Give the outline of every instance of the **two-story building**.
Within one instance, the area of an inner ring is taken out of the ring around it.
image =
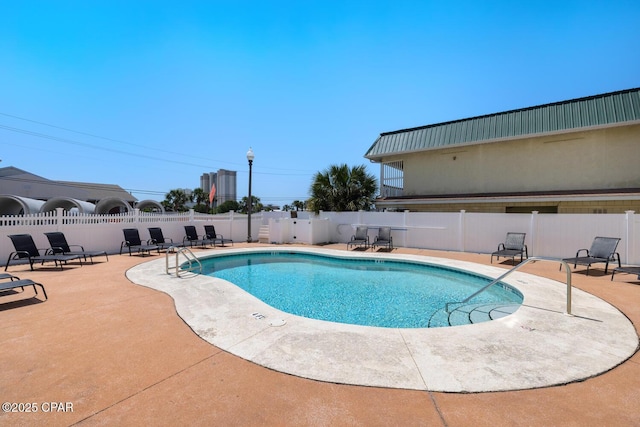
[[[636,88],[459,120],[382,133],[366,153],[364,157],[381,165],[380,180],[381,195],[376,202],[377,209],[423,211],[521,212],[560,213],[621,213],[629,210],[640,211],[640,88]]]

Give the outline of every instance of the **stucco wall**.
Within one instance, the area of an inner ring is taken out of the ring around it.
[[[439,195],[452,194],[511,193],[536,191],[611,189],[640,187],[640,173],[637,168],[640,157],[640,125],[635,125],[511,141],[498,142],[411,154],[384,160],[402,160],[404,164],[404,195]]]

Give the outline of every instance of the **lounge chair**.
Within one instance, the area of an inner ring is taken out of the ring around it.
[[[133,250],[142,256],[145,256],[145,254],[151,255],[151,251],[156,250],[159,254],[159,246],[152,244],[143,244],[140,238],[138,230],[134,228],[127,229],[123,229],[123,232],[125,240],[121,242],[120,253],[121,255],[124,248],[127,247],[130,257]]]
[[[224,248],[225,243],[230,243],[233,247],[233,240],[229,239],[225,239],[222,234],[216,234],[215,226],[211,225],[204,225],[205,233],[205,238],[211,241],[215,247],[217,242],[221,244]]]
[[[640,266],[623,266],[621,267],[617,267],[613,269],[611,279],[613,282],[613,278],[616,273],[625,273],[635,275],[637,275],[637,278],[640,282]]]
[[[58,264],[62,270],[67,261],[78,260],[82,266],[82,255],[72,254],[50,254],[40,255],[40,251],[35,244],[31,234],[8,235],[11,240],[15,249],[16,250],[9,255],[5,268],[6,271],[11,261],[16,260],[22,260],[27,259],[30,265],[31,271],[35,262],[40,262],[44,265],[44,262],[54,262],[57,268]]]
[[[49,241],[51,247],[48,251],[49,254],[81,255],[86,262],[88,256],[92,265],[93,263],[93,256],[105,256],[108,262],[108,255],[106,251],[85,251],[84,247],[80,245],[69,245],[63,232],[48,232],[44,233]],[[72,250],[71,248],[79,248],[79,250]]]
[[[150,236],[150,238],[147,243],[150,244],[157,245],[161,250],[165,250],[171,247],[180,247],[184,245],[181,243],[174,243],[171,238],[165,238],[163,235],[162,229],[158,227],[152,227],[148,229]]]
[[[380,227],[378,234],[375,239],[371,246],[373,250],[376,246],[385,247],[389,250],[393,250],[393,245],[391,233],[391,227]]]
[[[498,245],[498,250],[491,254],[491,264],[493,261],[493,257],[496,256],[498,261],[501,256],[505,258],[511,258],[514,265],[515,265],[515,257],[519,255],[520,257],[520,262],[523,262],[523,257],[528,259],[528,249],[525,243],[525,239],[526,233],[507,232],[505,242]]]
[[[211,242],[205,237],[201,238],[197,233],[195,226],[188,225],[190,226],[184,226],[186,236],[183,239],[183,244],[187,245],[187,244],[191,247],[196,246],[200,246],[204,247]]]
[[[351,236],[351,240],[347,244],[347,250],[353,246],[359,248],[364,247],[365,251],[369,247],[370,243],[368,233],[368,228],[364,226],[357,226],[356,229],[355,235]]]
[[[607,274],[609,262],[612,261],[617,261],[618,265],[618,268],[621,268],[620,255],[615,251],[620,240],[620,238],[605,237],[595,237],[590,249],[579,249],[574,258],[566,258],[562,260],[570,264],[574,263],[574,269],[578,264],[587,266],[586,274],[588,275],[591,264],[600,263],[605,263],[605,274]],[[581,251],[585,251],[585,255],[581,256]],[[559,268],[563,268],[561,264]]]
[[[4,291],[13,290],[19,287],[23,292],[25,286],[32,286],[34,290],[36,295],[38,295],[38,292],[36,286],[40,287],[43,293],[46,301],[48,298],[44,287],[41,283],[35,282],[30,279],[21,279],[16,276],[10,275],[12,274],[2,273],[0,276],[0,280],[11,279],[6,282],[0,282],[0,292]]]

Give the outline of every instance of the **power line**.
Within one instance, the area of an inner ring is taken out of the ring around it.
[[[206,170],[211,169],[211,165],[204,165],[198,164],[175,160],[165,159],[153,156],[142,154],[136,154],[120,150],[104,147],[97,146],[82,142],[60,137],[8,126],[4,125],[0,125],[0,129],[8,130],[13,132],[26,134],[32,136],[56,141],[90,148],[135,157],[171,163],[200,168]],[[311,176],[313,173],[295,173],[289,174],[281,173],[265,172],[255,171],[252,173],[262,175],[285,176]]]
[[[0,130],[22,134],[32,137],[45,139],[91,149],[105,151],[128,156],[199,168],[210,171],[211,166],[177,160],[175,156],[196,158],[203,160],[201,156],[194,156],[184,153],[178,153],[167,150],[152,148],[143,145],[106,137],[87,132],[80,131],[14,115],[0,112],[0,115],[64,131],[71,132],[88,137],[115,142],[156,152],[162,152],[170,154],[175,157],[168,159],[145,154],[139,154],[103,145],[95,145],[84,141],[22,128],[0,124]],[[303,173],[290,173],[253,171],[255,175],[272,176],[305,176],[310,177],[316,172],[308,172],[295,169],[261,167],[265,169],[288,171],[299,171]],[[98,189],[102,191],[118,191],[116,190],[109,190],[100,184],[90,185],[84,183],[79,187],[71,183],[65,185],[71,187],[89,189]],[[166,191],[127,189],[118,186],[121,190],[152,195],[165,195]],[[53,181],[49,180],[45,182],[34,180],[22,179],[22,181],[61,186],[65,186],[61,181]],[[264,199],[279,200],[289,198],[285,196],[272,196]],[[6,142],[7,144],[30,149],[33,147]],[[21,180],[16,178],[3,177],[4,179]],[[305,197],[296,197],[293,199],[305,199]],[[44,148],[38,148],[41,153]],[[74,151],[74,156],[79,156]],[[212,161],[226,163],[217,160]],[[232,164],[237,163],[225,162]]]
[[[0,112],[0,115],[41,125],[74,133],[108,141],[115,142],[158,152],[163,152],[175,156],[196,158],[201,160],[203,156],[196,156],[183,152],[176,152],[155,147],[151,147],[117,139],[102,136],[87,132],[72,129],[43,122],[14,115],[6,113]],[[174,163],[182,164],[196,167],[211,168],[211,165],[206,166],[189,163],[163,159],[150,156],[133,154],[121,150],[109,149],[103,147],[40,133],[4,125],[0,125],[3,129],[38,137],[84,146],[90,148],[103,150],[123,154]],[[261,168],[273,170],[293,171],[306,172],[299,174],[279,174],[254,171],[256,173],[266,175],[275,175],[294,176],[309,175],[313,173],[296,169],[276,168],[262,166]],[[243,166],[245,164],[211,159],[205,159],[214,162],[239,166]]]
[[[200,159],[202,156],[194,156],[187,153],[181,152],[180,153],[155,147],[149,147],[141,144],[137,144],[125,141],[102,136],[91,133],[80,131],[35,120],[0,112],[1,115],[45,126],[95,138],[128,145],[135,147],[162,152],[173,155],[179,155],[179,156],[196,158]],[[32,132],[16,128],[11,128],[0,125],[2,127],[26,133]],[[103,149],[103,147],[98,147],[88,144],[82,144],[92,148]],[[235,164],[239,163],[216,161],[222,163]],[[41,136],[45,134],[39,134],[33,133],[37,136]],[[113,150],[113,151],[123,153],[122,151],[117,151]],[[71,140],[65,140],[64,142],[68,142]],[[76,143],[78,142],[72,141],[72,142]]]
[[[82,142],[69,139],[27,130],[11,127],[4,125],[0,125],[0,129],[3,129],[15,132],[52,140],[56,141],[100,150],[136,157],[144,158],[171,163],[180,164],[188,166],[192,166],[202,168],[210,168],[211,166],[200,165],[176,160],[170,160],[143,154],[136,154],[116,149],[106,147],[102,147]]]

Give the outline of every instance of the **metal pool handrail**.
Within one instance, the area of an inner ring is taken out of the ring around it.
[[[175,269],[176,277],[180,277],[179,276],[180,271],[192,271],[198,268],[202,273],[202,264],[189,248],[183,247],[179,248],[174,246],[172,246],[167,249],[165,260],[165,268],[166,274],[171,274],[171,270]],[[179,263],[179,255],[182,254],[186,259],[188,263],[188,267],[185,269],[181,269]],[[169,261],[170,257],[170,253],[175,253],[175,266],[171,267]],[[197,265],[193,266],[195,262]]]
[[[571,270],[568,264],[563,260],[554,258],[540,257],[531,257],[526,259],[494,280],[471,295],[460,302],[449,302],[445,304],[445,311],[450,314],[449,307],[450,304],[462,304],[466,303],[473,298],[483,292],[509,275],[513,272],[519,269],[528,263],[534,261],[546,261],[559,262],[564,265],[567,275],[566,283],[567,285],[567,297],[566,314],[571,315],[571,304],[572,306],[571,297],[572,290],[571,279]]]

